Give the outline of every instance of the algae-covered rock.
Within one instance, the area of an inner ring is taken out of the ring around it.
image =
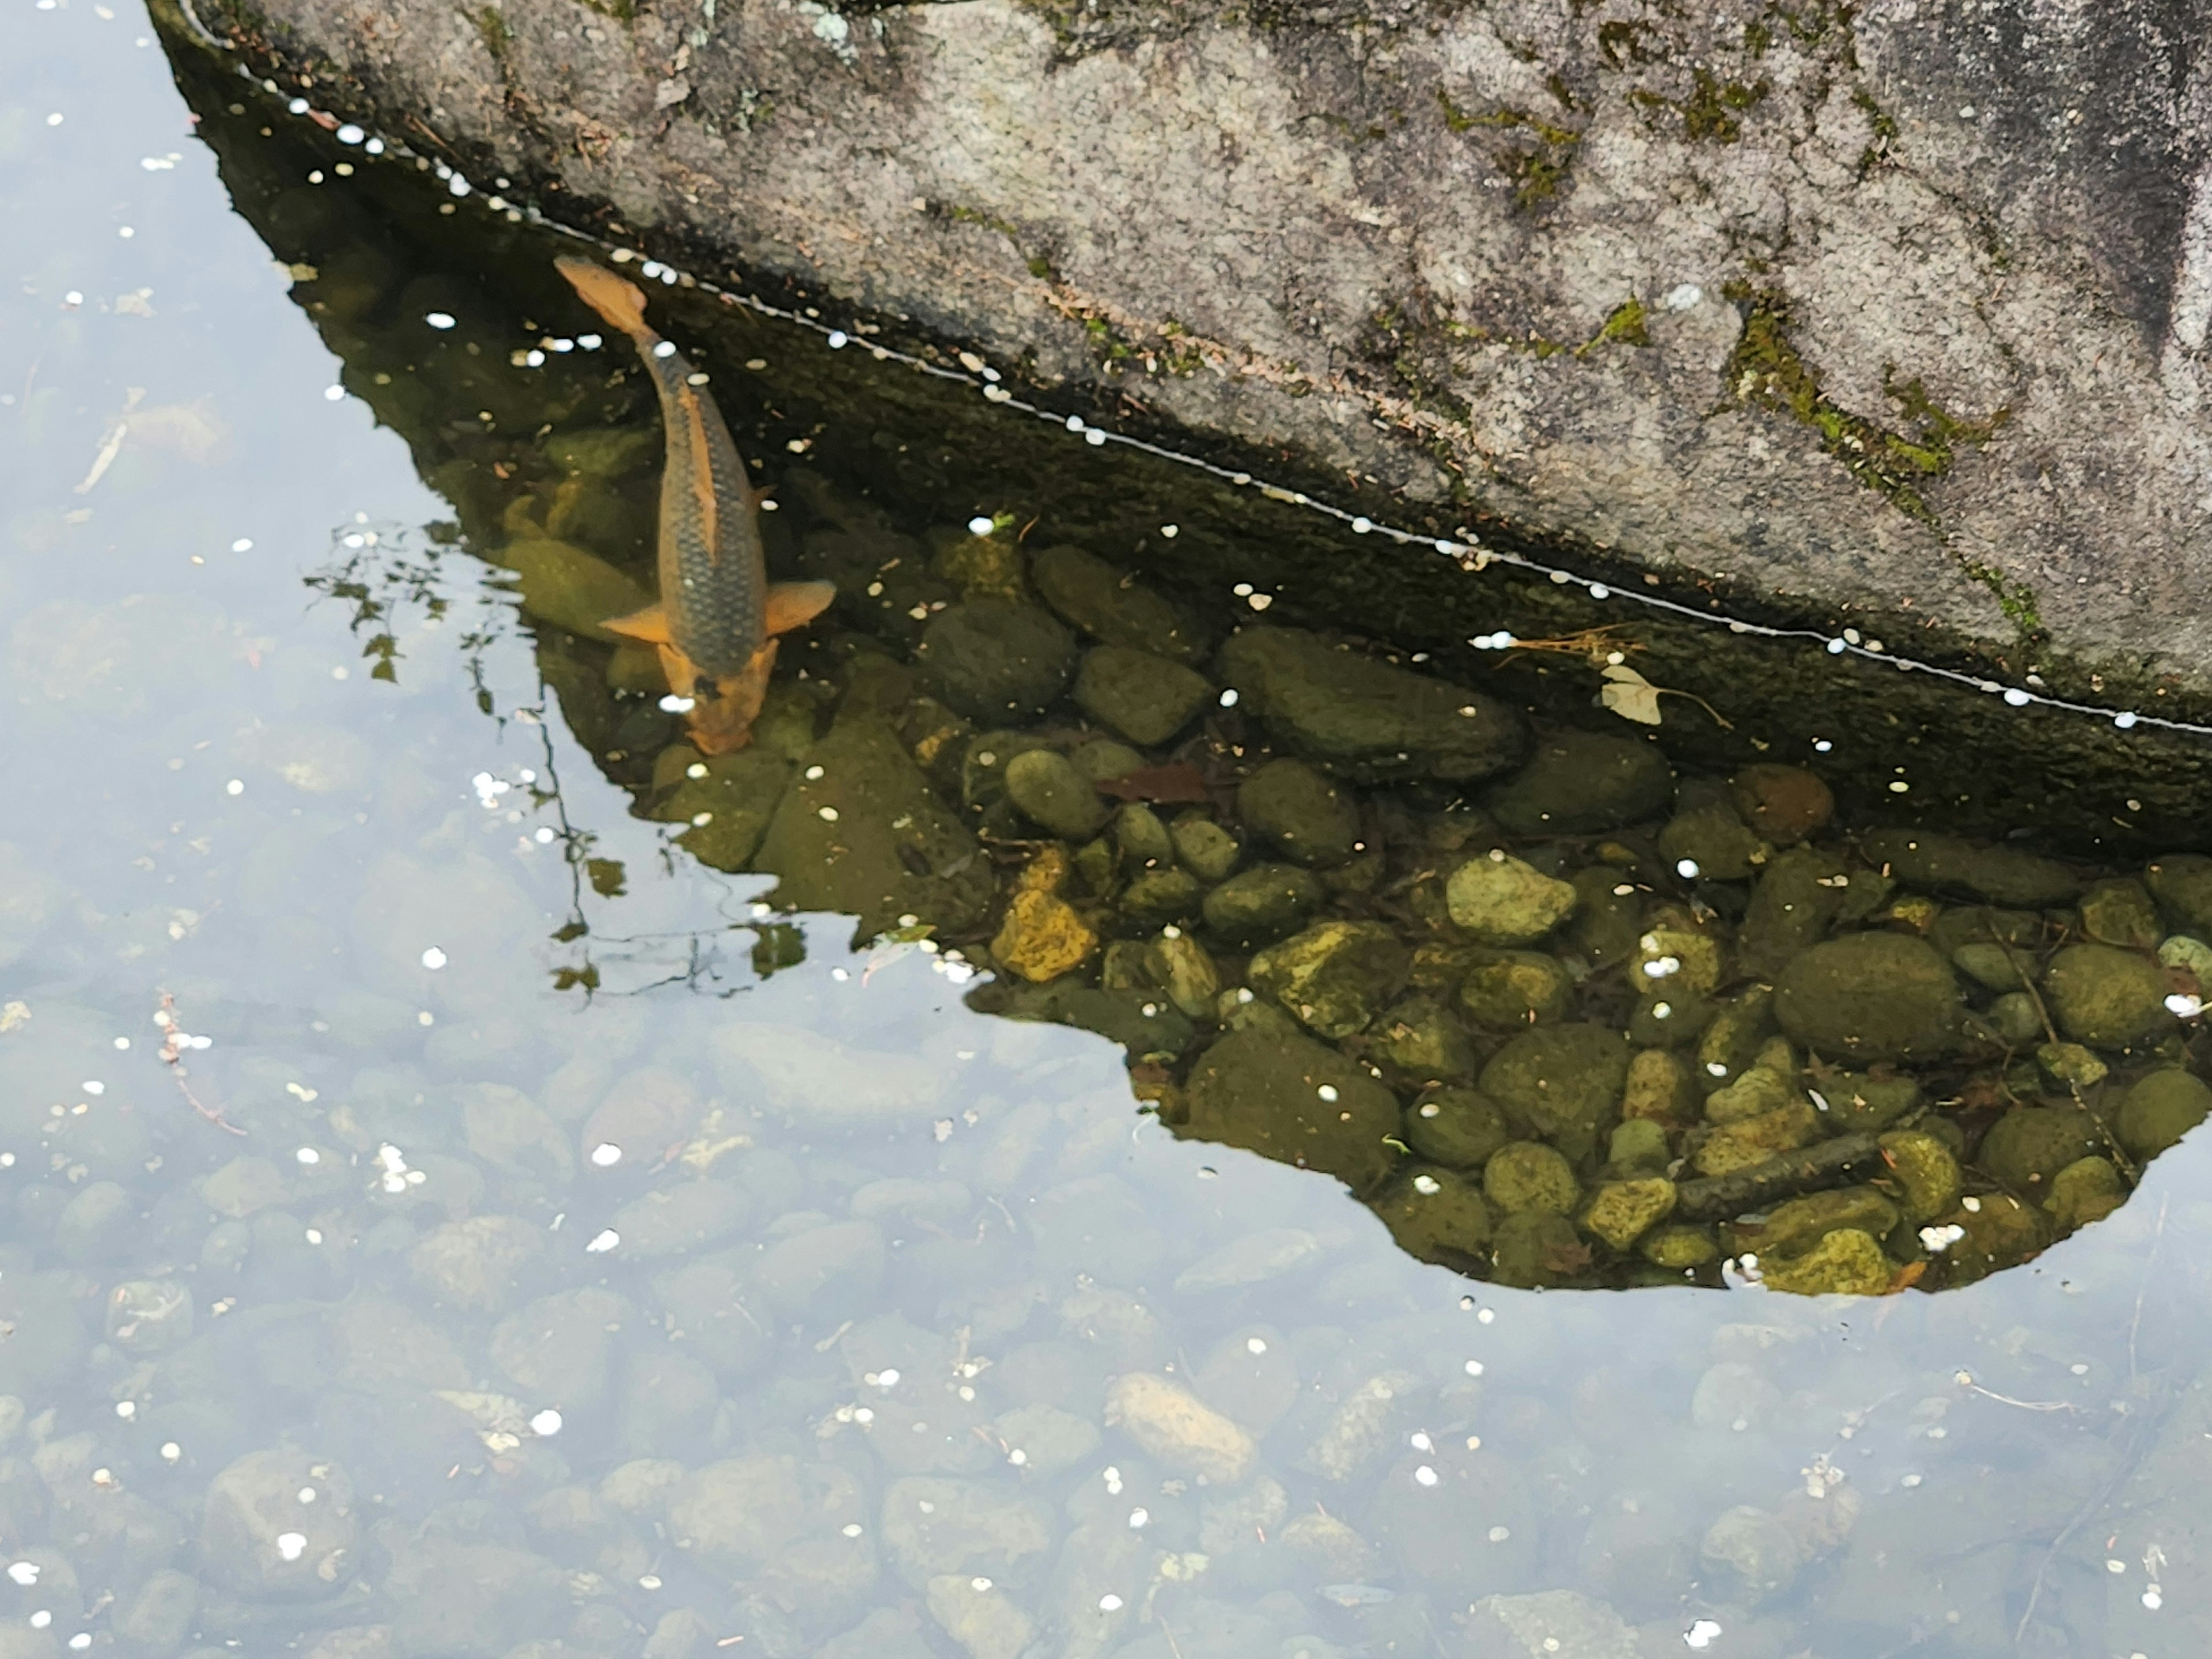
[[[2130,877],[2094,881],[2083,893],[2079,902],[2083,933],[2092,940],[2124,949],[2143,951],[2154,948],[2163,935],[2156,904],[2144,884]]]
[[[1073,842],[1086,842],[1105,823],[1109,812],[1093,786],[1078,771],[1067,757],[1054,750],[1040,748],[1014,756],[1004,763],[1006,797],[1030,820],[1054,836]]]
[[[1717,800],[1680,812],[1662,829],[1657,843],[1662,857],[1670,865],[1689,864],[1695,877],[1709,879],[1740,880],[1750,878],[1772,849],[1756,832],[1747,827],[1730,801]]]
[[[1095,786],[1144,769],[1147,764],[1145,755],[1118,740],[1097,736],[1079,744],[1069,750],[1069,758],[1080,774]]]
[[[580,548],[552,538],[533,537],[511,542],[493,556],[517,574],[523,611],[532,618],[604,643],[616,643],[623,637],[603,626],[607,621],[629,615],[654,603],[652,592],[635,578]]]
[[[1145,966],[1179,1010],[1194,1019],[1211,1013],[1222,988],[1219,971],[1211,955],[1197,939],[1176,928],[1169,927],[1145,947]]]
[[[1176,1131],[1186,1137],[1242,1146],[1281,1162],[1325,1170],[1361,1191],[1372,1187],[1390,1170],[1395,1157],[1388,1142],[1400,1129],[1400,1109],[1395,1097],[1358,1064],[1308,1037],[1255,1028],[1230,1032],[1205,1051],[1191,1068],[1185,1091],[1187,1116]]]
[[[1976,1161],[1991,1175],[2021,1193],[2041,1189],[2060,1169],[2078,1158],[2102,1150],[2102,1139],[2089,1113],[2076,1106],[2021,1106],[2014,1108],[1990,1127],[1981,1143]]]
[[[1329,644],[1319,635],[1288,628],[1252,627],[1240,631],[1221,647],[1219,677],[1239,692],[1243,708],[1260,718],[1278,743],[1338,772],[1365,781],[1422,776],[1461,782],[1488,777],[1517,762],[1526,747],[1519,717],[1497,699]]]
[[[1077,977],[1065,976],[1041,984],[1012,981],[991,987],[975,998],[975,1006],[1010,1019],[1051,1023],[1091,1032],[1121,1045],[1133,1060],[1172,1060],[1189,1047],[1194,1035],[1193,1022],[1158,990],[1112,989],[1085,985]]]
[[[924,629],[915,655],[939,698],[957,712],[978,722],[1039,716],[1066,689],[1075,662],[1075,642],[1066,629],[1044,609],[1011,599],[986,598],[960,601],[933,615]]]
[[[1779,854],[1767,863],[1759,878],[1739,931],[1739,952],[1745,972],[1761,976],[1775,975],[1797,954],[1822,939],[1843,910],[1853,878],[1846,866],[1829,854],[1801,846]]]
[[[1532,1208],[1501,1217],[1495,1226],[1492,1249],[1492,1278],[1498,1283],[1525,1289],[1555,1286],[1569,1282],[1589,1268],[1591,1253],[1568,1216],[1547,1208]]]
[[[1250,963],[1249,976],[1254,988],[1277,1000],[1309,1027],[1325,1037],[1341,1038],[1365,1028],[1381,1008],[1404,987],[1410,957],[1392,930],[1378,923],[1330,921],[1312,927],[1257,953]]]
[[[1671,1158],[1671,1144],[1668,1127],[1658,1121],[1645,1118],[1625,1119],[1608,1134],[1606,1163],[1617,1173],[1631,1170],[1658,1170],[1665,1167]]]
[[[2125,1202],[2128,1189],[2118,1169],[2106,1158],[2094,1156],[2082,1158],[2058,1171],[2051,1180],[2044,1205],[2060,1231],[2069,1232],[2110,1214]]]
[[[1780,848],[1793,846],[1817,834],[1832,817],[1834,801],[1827,785],[1816,775],[1800,768],[1763,762],[1745,767],[1730,780],[1731,797],[1742,821],[1761,837]]]
[[[989,730],[972,734],[963,745],[958,781],[963,803],[973,814],[983,814],[1005,799],[1006,771],[1012,762],[1023,754],[1048,748],[1044,739],[1034,733],[1004,730]]]
[[[2123,1148],[2138,1161],[2148,1161],[2177,1143],[2212,1114],[2212,1088],[2185,1071],[2166,1068],[2150,1073],[2131,1085],[2123,1099],[2113,1127]]]
[[[1573,1160],[1589,1158],[1615,1121],[1628,1063],[1628,1046],[1619,1033],[1595,1024],[1570,1024],[1539,1027],[1510,1040],[1486,1064],[1480,1080],[1482,1091],[1524,1120]]]
[[[1426,1081],[1463,1080],[1472,1076],[1476,1060],[1471,1040],[1461,1022],[1432,997],[1416,994],[1401,1000],[1377,1019],[1370,1033],[1370,1056],[1413,1079]]]
[[[1824,1236],[1842,1229],[1855,1229],[1879,1238],[1887,1236],[1901,1219],[1898,1206],[1871,1186],[1857,1186],[1804,1195],[1774,1205],[1763,1225],[1738,1230],[1737,1243],[1756,1252],[1763,1264],[1776,1256],[1798,1256],[1811,1249]]]
[[[1970,943],[1958,946],[1949,955],[1954,967],[1986,988],[2002,992],[2021,990],[2035,968],[2034,959],[2025,952],[1996,943]]]
[[[1887,1293],[1895,1272],[1875,1238],[1862,1230],[1847,1228],[1826,1233],[1802,1255],[1780,1258],[1760,1257],[1761,1279],[1768,1290],[1790,1294],[1877,1296]]]
[[[1941,894],[1960,894],[1994,904],[2038,909],[2067,902],[2080,885],[2064,866],[2014,848],[1978,846],[1960,837],[1924,830],[1877,830],[1861,838],[1861,851],[1870,862],[1887,867],[1892,877],[1907,886]]]
[[[1098,936],[1058,891],[1067,877],[1069,860],[1065,849],[1055,846],[1047,848],[1024,867],[1006,903],[1000,926],[990,945],[993,961],[1036,984],[1074,971],[1097,949]]]
[[[1960,1235],[1937,1256],[1939,1281],[1949,1288],[1968,1284],[2033,1258],[2050,1243],[2054,1231],[2052,1218],[2040,1206],[2021,1200],[2010,1194],[1995,1193],[1962,1200],[1960,1206],[1940,1218],[1936,1224],[1946,1229],[1956,1228]]]
[[[1581,1194],[1572,1166],[1556,1149],[1541,1142],[1516,1141],[1499,1149],[1486,1164],[1483,1173],[1483,1194],[1496,1209],[1507,1214],[1539,1208],[1563,1215],[1572,1212]]]
[[[1622,1103],[1622,1117],[1630,1120],[1648,1120],[1667,1124],[1686,1122],[1698,1115],[1700,1095],[1687,1063],[1673,1052],[1660,1048],[1640,1049],[1632,1057],[1626,1074]]]
[[[1607,967],[1632,957],[1642,932],[1640,890],[1618,869],[1601,865],[1576,872],[1570,881],[1577,900],[1561,937],[1564,943],[1597,968]]]
[[[1177,867],[1143,870],[1127,883],[1119,895],[1117,907],[1123,917],[1142,928],[1185,921],[1199,914],[1204,892],[1195,877]]]
[[[1499,850],[1467,860],[1454,869],[1446,884],[1446,902],[1451,921],[1477,939],[1489,945],[1510,946],[1529,945],[1547,935],[1575,910],[1579,896],[1576,886],[1544,875],[1529,865]]]
[[[1473,1089],[1448,1087],[1427,1091],[1405,1115],[1403,1137],[1416,1154],[1436,1164],[1462,1170],[1479,1170],[1497,1151],[1515,1138],[1504,1110],[1487,1097]]]
[[[1880,1144],[1905,1219],[1917,1226],[1956,1206],[1963,1188],[1962,1171],[1951,1146],[1936,1135],[1923,1131],[1904,1130],[1881,1135]]]
[[[1687,1224],[1672,1224],[1657,1227],[1642,1238],[1638,1247],[1639,1255],[1656,1267],[1676,1271],[1698,1268],[1717,1261],[1722,1252],[1711,1228]]]
[[[1237,793],[1238,814],[1246,828],[1272,845],[1286,859],[1308,866],[1334,866],[1351,858],[1360,838],[1358,809],[1350,793],[1301,761],[1278,758],[1261,766],[1243,782]]]
[[[2171,1028],[2174,1019],[2163,1005],[2169,988],[2164,970],[2154,958],[2108,945],[2082,943],[2060,950],[2045,971],[2042,989],[2055,1022],[2067,1036],[2093,1047],[2113,1048],[2127,1046]]]
[[[937,800],[894,732],[874,720],[844,720],[805,754],[805,763],[778,803],[755,856],[755,867],[779,877],[778,900],[792,908],[842,912],[858,916],[863,934],[884,931],[907,913],[921,916],[947,932],[975,927],[995,896],[995,882],[974,836]]]
[[[1320,904],[1323,891],[1313,874],[1296,866],[1266,864],[1253,866],[1225,880],[1206,895],[1202,912],[1206,927],[1216,936],[1235,946],[1245,949],[1270,943],[1294,931]]]
[[[1775,984],[1774,1015],[1789,1036],[1822,1057],[1874,1060],[1924,1060],[1939,1056],[1956,1047],[1960,1026],[1960,995],[1950,966],[1937,951],[1923,939],[1890,933],[1859,933],[1822,942],[1808,949],[1790,963]]]
[[[1695,1077],[1698,1087],[1708,1093],[1717,1090],[1754,1064],[1764,1046],[1775,1031],[1772,991],[1767,987],[1755,986],[1716,1008],[1697,1042]]]
[[[1764,1046],[1753,1063],[1704,1099],[1704,1115],[1709,1122],[1722,1124],[1741,1121],[1784,1107],[1802,1097],[1796,1081],[1797,1064],[1786,1039],[1777,1037]]]
[[[1492,791],[1486,802],[1502,829],[1516,836],[1585,835],[1616,829],[1663,812],[1673,798],[1674,777],[1663,753],[1650,741],[1571,729],[1539,741],[1526,767]]]
[[[2002,1042],[2016,1048],[2034,1042],[2045,1035],[2044,1012],[2035,997],[2024,991],[2008,993],[1995,999],[1984,1016],[1991,1030]]]
[[[2212,933],[2212,856],[2191,854],[2171,854],[2156,858],[2146,867],[2145,882],[2153,896],[2185,929],[2199,934]]]
[[[1594,1190],[1580,1218],[1581,1229],[1617,1251],[1626,1251],[1673,1212],[1676,1200],[1675,1183],[1662,1176],[1601,1182]]]
[[[1151,808],[1139,802],[1121,806],[1112,819],[1111,833],[1127,867],[1141,868],[1166,866],[1175,859],[1176,849],[1167,826]]]
[[[1224,881],[1236,868],[1243,854],[1240,842],[1225,829],[1202,815],[1187,814],[1177,818],[1170,830],[1176,857],[1200,881],[1211,884]]]
[[[1837,1132],[1872,1132],[1886,1128],[1917,1108],[1923,1097],[1919,1081],[1909,1074],[1886,1072],[1838,1072],[1819,1075],[1810,1091]]]
[[[1031,563],[1030,579],[1047,604],[1071,625],[1109,644],[1139,648],[1194,666],[1203,659],[1209,639],[1201,625],[1167,599],[1106,562],[1073,546],[1061,544],[1037,552]]]
[[[1576,984],[1559,959],[1540,951],[1486,951],[1474,962],[1461,985],[1458,1004],[1475,1025],[1491,1030],[1518,1029],[1565,1019],[1572,1010]]]
[[[665,446],[658,433],[648,426],[581,428],[552,433],[543,441],[542,450],[549,462],[567,475],[610,479],[619,478],[639,471],[662,455]]]
[[[1691,1165],[1700,1175],[1710,1176],[1727,1175],[1810,1145],[1822,1135],[1820,1116],[1808,1102],[1796,1101],[1774,1110],[1715,1128],[1698,1146]]]
[[[2045,1076],[2062,1090],[2083,1091],[2103,1080],[2109,1073],[2110,1066],[2092,1050],[2079,1043],[2060,1042],[2042,1043],[2036,1050],[2036,1060]]]
[[[1087,714],[1133,742],[1151,746],[1168,744],[1212,698],[1212,689],[1200,675],[1179,663],[1148,652],[1121,646],[1101,645],[1084,653],[1073,688],[1073,700]]]
[[[1493,1220],[1488,1202],[1473,1181],[1449,1168],[1413,1165],[1401,1172],[1373,1202],[1376,1212],[1401,1249],[1421,1261],[1464,1267],[1485,1261],[1492,1237]]]
[[[681,845],[709,867],[727,871],[743,870],[757,849],[793,773],[791,763],[758,743],[732,754],[705,757],[681,743],[664,750],[655,759],[650,817],[659,821],[689,825],[677,838]]]
[[[1713,992],[1726,975],[1722,942],[1713,928],[1688,911],[1670,906],[1656,910],[1645,932],[1640,935],[1629,972],[1630,982],[1651,995],[1703,997]]]

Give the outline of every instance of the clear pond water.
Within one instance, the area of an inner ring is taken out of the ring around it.
[[[301,127],[267,91],[194,68],[188,105],[151,26],[131,8],[18,3],[0,23],[0,168],[14,270],[0,301],[1,703],[8,718],[0,894],[0,1655],[947,1656],[1785,1656],[2197,1654],[2212,1634],[2206,1181],[2193,1000],[2207,915],[2185,826],[2148,850],[2039,833],[2018,801],[2121,822],[2129,781],[2020,778],[1905,831],[1888,776],[1934,796],[1981,763],[1882,720],[1838,668],[1832,699],[1710,710],[1662,695],[1656,734],[1595,705],[1605,666],[1662,669],[1663,647],[1561,612],[1550,649],[1446,657],[1421,630],[1346,638],[1276,541],[1083,444],[942,414],[908,372],[661,284],[654,301],[778,492],[769,534],[779,571],[838,580],[835,611],[793,640],[755,746],[710,763],[598,623],[646,585],[659,429],[632,366],[549,277],[549,238]],[[1537,601],[1500,589],[1498,625],[1534,638]]]

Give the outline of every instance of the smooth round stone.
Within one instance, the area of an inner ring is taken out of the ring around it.
[[[1346,861],[1357,849],[1360,832],[1358,806],[1347,792],[1303,762],[1279,758],[1261,767],[1243,782],[1238,791],[1238,812],[1245,827],[1273,845],[1285,858],[1309,866],[1333,866]]]
[[[1319,882],[1309,872],[1294,866],[1268,864],[1254,866],[1227,879],[1206,894],[1201,910],[1206,927],[1220,938],[1244,948],[1271,942],[1294,931],[1319,904],[1323,895]]]
[[[1212,699],[1213,689],[1204,678],[1182,665],[1148,652],[1105,644],[1084,653],[1073,693],[1075,702],[1087,714],[1133,742],[1150,746],[1166,744]]]
[[[1011,599],[988,598],[960,601],[933,615],[924,631],[916,653],[941,699],[960,714],[981,721],[1037,716],[1065,690],[1075,665],[1075,641],[1066,628],[1046,610]]]
[[[1572,1158],[1589,1156],[1616,1118],[1629,1060],[1628,1044],[1620,1033],[1592,1024],[1541,1026],[1511,1039],[1485,1066],[1479,1083],[1483,1092],[1534,1126]]]
[[[1581,897],[1576,885],[1548,877],[1521,860],[1496,852],[1463,862],[1450,873],[1445,890],[1447,910],[1454,924],[1485,944],[1504,946],[1528,945],[1544,937],[1574,912]]]
[[[1924,939],[1897,933],[1862,932],[1815,945],[1790,962],[1777,982],[1773,1001],[1775,1017],[1791,1038],[1825,1059],[1913,1060],[1938,1056],[1956,1045],[1962,1012],[1950,963]]]
[[[1510,1214],[1529,1210],[1542,1210],[1563,1215],[1572,1212],[1580,1196],[1580,1188],[1571,1165],[1556,1149],[1539,1142],[1522,1141],[1508,1144],[1492,1155],[1483,1168],[1483,1194],[1495,1208]]]
[[[1497,1151],[1513,1139],[1513,1132],[1503,1109],[1486,1096],[1474,1089],[1448,1087],[1430,1091],[1405,1114],[1403,1137],[1417,1154],[1438,1164],[1462,1170],[1479,1170]]]
[[[1976,1161],[2008,1186],[2024,1194],[2036,1194],[2063,1167],[2100,1151],[2103,1143],[2088,1113],[2076,1107],[2021,1106],[2011,1109],[1987,1131]]]
[[[1492,793],[1487,804],[1500,826],[1512,836],[1593,835],[1660,815],[1672,800],[1675,779],[1662,751],[1648,741],[1594,732],[1568,730],[1539,742],[1527,766]]]
[[[1471,968],[1462,982],[1459,1004],[1476,1025],[1494,1030],[1510,1030],[1564,1019],[1571,1010],[1576,987],[1571,975],[1558,959],[1538,951],[1491,951]]]
[[[1832,816],[1834,799],[1826,784],[1814,774],[1799,768],[1773,763],[1757,763],[1741,769],[1731,781],[1731,796],[1744,823],[1778,848],[1795,845],[1818,833]]]
[[[2153,1072],[2131,1085],[2122,1102],[2115,1127],[2116,1135],[2127,1152],[2139,1160],[2148,1160],[2174,1145],[2212,1114],[2212,1089],[2191,1074],[2176,1068]]]
[[[2124,1047],[2171,1027],[2174,1019],[2163,1005],[2169,988],[2165,972],[2153,958],[2106,945],[2081,944],[2061,950],[2045,971],[2042,988],[2055,1021],[2065,1035],[2088,1046],[2109,1048]]]
[[[1242,859],[1243,847],[1235,836],[1209,818],[1194,814],[1179,817],[1170,830],[1176,857],[1199,880],[1211,884],[1224,881]]]
[[[1039,749],[1017,755],[1006,764],[1005,785],[1007,799],[1030,819],[1058,837],[1073,842],[1088,840],[1106,823],[1109,811],[1092,784],[1066,757],[1051,750]]]

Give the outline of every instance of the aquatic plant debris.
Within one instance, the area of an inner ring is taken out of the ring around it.
[[[2045,690],[2006,685],[1990,678],[1892,653],[1879,641],[1855,640],[1856,629],[1838,634],[1760,623],[1630,588],[1618,588],[1562,566],[1482,543],[1472,532],[1446,538],[1395,526],[1147,439],[1116,432],[1033,403],[1004,388],[1000,374],[970,350],[959,353],[957,368],[872,341],[869,355],[930,376],[975,387],[990,402],[1081,436],[1090,445],[1114,443],[1336,520],[1356,534],[1379,533],[1398,544],[1423,546],[1473,572],[1495,563],[1540,574],[1561,586],[1578,587],[1596,602],[1616,599],[1689,622],[1723,627],[1735,635],[1774,641],[1813,642],[1832,655],[1849,654],[2002,698],[2012,708],[2034,707],[2100,719],[2124,731],[2141,726],[2191,735],[2212,736],[2212,725],[2060,697]],[[533,204],[513,204],[502,196],[485,200],[488,209],[602,252],[617,264],[641,261],[665,283],[679,284],[821,337],[854,337],[852,331],[800,308],[780,307],[751,294],[732,290],[547,216]],[[471,194],[469,182],[444,162],[419,154],[402,140],[380,137],[368,141],[373,153],[399,161],[428,163],[458,198]],[[330,131],[338,118],[295,97],[287,112]],[[261,82],[265,92],[277,94],[275,82]],[[222,41],[222,50],[236,52],[235,42]],[[240,75],[253,78],[241,60]]]

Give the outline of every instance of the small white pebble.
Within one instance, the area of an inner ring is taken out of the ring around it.
[[[825,805],[818,809],[817,815],[820,819],[825,822],[836,822],[840,816],[836,807]]]
[[[901,1379],[901,1373],[895,1368],[887,1368],[876,1375],[874,1380],[877,1386],[886,1390],[895,1388]]]
[[[604,1229],[586,1245],[586,1253],[597,1254],[610,1251],[617,1247],[621,1240],[618,1232],[612,1229]]]
[[[594,1147],[590,1154],[590,1162],[595,1166],[600,1168],[611,1167],[619,1162],[623,1155],[621,1148],[615,1144],[603,1142]]]
[[[659,699],[658,706],[663,712],[678,714],[687,714],[696,707],[696,699],[672,693]]]
[[[1484,1374],[1485,1369],[1483,1363],[1475,1359],[1470,1359],[1465,1362],[1463,1368],[1464,1372],[1470,1376],[1479,1376]],[[1485,1309],[1478,1317],[1486,1322],[1489,1316],[1489,1310]]]
[[[1133,1530],[1141,1529],[1148,1524],[1151,1517],[1146,1509],[1139,1507],[1131,1510],[1127,1525]]]
[[[990,536],[994,527],[994,521],[991,517],[979,514],[968,521],[967,529],[971,536],[980,538]]]
[[[304,1146],[296,1150],[295,1156],[297,1163],[302,1165],[314,1165],[320,1162],[320,1155],[318,1150],[313,1147]]]
[[[1695,860],[1685,858],[1678,860],[1675,867],[1678,875],[1686,879],[1693,879],[1700,874],[1700,867]]]
[[[557,1409],[547,1407],[534,1414],[529,1420],[529,1425],[534,1434],[541,1437],[549,1437],[559,1434],[563,1424],[562,1416]]]
[[[9,1577],[19,1586],[29,1587],[36,1584],[41,1570],[38,1564],[27,1560],[19,1560],[10,1565],[7,1571]]]
[[[1441,1190],[1441,1186],[1435,1177],[1424,1173],[1414,1176],[1413,1184],[1416,1191],[1423,1195],[1434,1195]]]
[[[162,1443],[159,1454],[164,1461],[172,1463],[180,1461],[183,1455],[181,1446],[173,1440]]]
[[[448,958],[446,952],[438,947],[433,946],[427,949],[422,953],[421,960],[422,967],[434,971],[443,969],[447,963]]]
[[[970,1579],[970,1589],[978,1593],[988,1592],[993,1587],[993,1581],[988,1577],[977,1576]]]
[[[116,1403],[114,1409],[116,1416],[119,1419],[128,1420],[135,1417],[137,1408],[135,1401],[125,1400]]]
[[[1255,1335],[1247,1339],[1246,1346],[1248,1352],[1256,1356],[1266,1352],[1268,1346],[1264,1339]]]
[[[246,787],[243,780],[233,778],[226,782],[225,788],[227,793],[234,797],[242,795]]]
[[[1123,1599],[1117,1595],[1108,1593],[1101,1597],[1097,1604],[1100,1610],[1109,1613],[1118,1611],[1124,1606]]]
[[[307,1540],[304,1534],[295,1531],[289,1531],[277,1535],[276,1542],[281,1559],[288,1563],[299,1560],[306,1550]]]
[[[851,1540],[861,1536],[864,1529],[859,1522],[849,1522],[841,1528],[842,1535]]]
[[[1413,1478],[1416,1483],[1425,1487],[1431,1487],[1438,1484],[1440,1477],[1432,1467],[1424,1464],[1415,1469]]]
[[[1501,1543],[1508,1540],[1511,1535],[1510,1528],[1502,1525],[1490,1528],[1486,1535],[1489,1542]]]
[[[1324,1103],[1334,1103],[1339,1100],[1339,1091],[1332,1085],[1321,1085],[1316,1091],[1318,1098]]]

